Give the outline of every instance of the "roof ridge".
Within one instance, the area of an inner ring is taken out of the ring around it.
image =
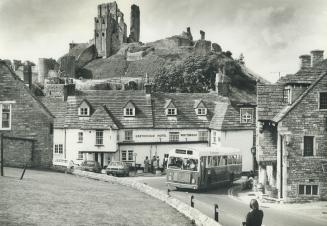
[[[287,106],[280,110],[280,112],[271,120],[278,123],[279,122],[292,110],[297,106],[310,91],[316,86],[323,77],[327,75],[327,72],[325,72],[321,74],[312,85],[309,86],[296,100],[291,106]],[[276,116],[280,116],[278,115],[282,114],[279,118]],[[284,113],[282,112],[285,111]]]

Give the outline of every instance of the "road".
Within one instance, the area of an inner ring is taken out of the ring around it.
[[[244,221],[246,214],[250,210],[248,205],[232,197],[228,196],[228,188],[224,187],[219,188],[207,191],[195,192],[188,190],[173,190],[170,192],[171,196],[180,200],[190,205],[190,197],[194,195],[194,204],[196,208],[208,216],[214,217],[214,205],[218,203],[219,209],[219,222],[224,226],[240,226],[242,221]],[[269,208],[263,204],[259,207],[264,211],[264,217],[263,224],[266,226],[326,226],[326,221],[320,219],[310,218],[300,214],[301,212],[296,213],[288,211],[284,209]],[[165,192],[167,192],[167,187],[165,183],[165,177],[149,177],[147,178],[140,178],[139,181],[147,184],[152,187],[156,188]]]

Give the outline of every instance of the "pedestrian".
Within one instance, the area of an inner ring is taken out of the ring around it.
[[[158,155],[156,160],[157,162],[157,166],[156,170],[160,168],[160,160]]]
[[[165,170],[167,167],[168,160],[168,156],[169,155],[165,154],[164,161],[163,162],[163,166]]]
[[[263,217],[264,215],[262,210],[259,210],[259,205],[256,199],[252,199],[250,203],[250,208],[252,209],[247,215],[245,225],[243,221],[243,225],[250,226],[261,226],[262,224]]]
[[[149,160],[147,155],[144,161],[144,172],[147,173],[149,172]]]
[[[151,169],[152,173],[154,173],[156,161],[156,156],[154,155],[151,160]]]

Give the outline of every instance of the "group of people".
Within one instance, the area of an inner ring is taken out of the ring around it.
[[[159,156],[155,156],[155,154],[150,161],[147,155],[144,161],[144,172],[146,173],[150,172],[155,173],[156,170],[160,168],[159,166],[159,162],[160,162]]]

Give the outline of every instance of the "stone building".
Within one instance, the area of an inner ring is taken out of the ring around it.
[[[4,156],[4,164],[8,166],[18,166],[49,167],[52,163],[53,121],[53,116],[47,108],[35,97],[30,89],[31,87],[31,80],[32,73],[30,64],[24,65],[24,77],[25,81],[21,80],[4,62],[0,61],[0,134],[4,136],[3,140]]]
[[[311,51],[312,55],[304,55],[300,56],[301,62],[301,68],[296,74],[283,77],[275,84],[271,85],[259,85],[257,89],[257,114],[258,118],[257,133],[257,159],[259,163],[259,180],[266,186],[266,193],[279,199],[285,201],[295,201],[325,199],[327,198],[327,85],[327,61],[323,59],[323,51],[319,50]]]

